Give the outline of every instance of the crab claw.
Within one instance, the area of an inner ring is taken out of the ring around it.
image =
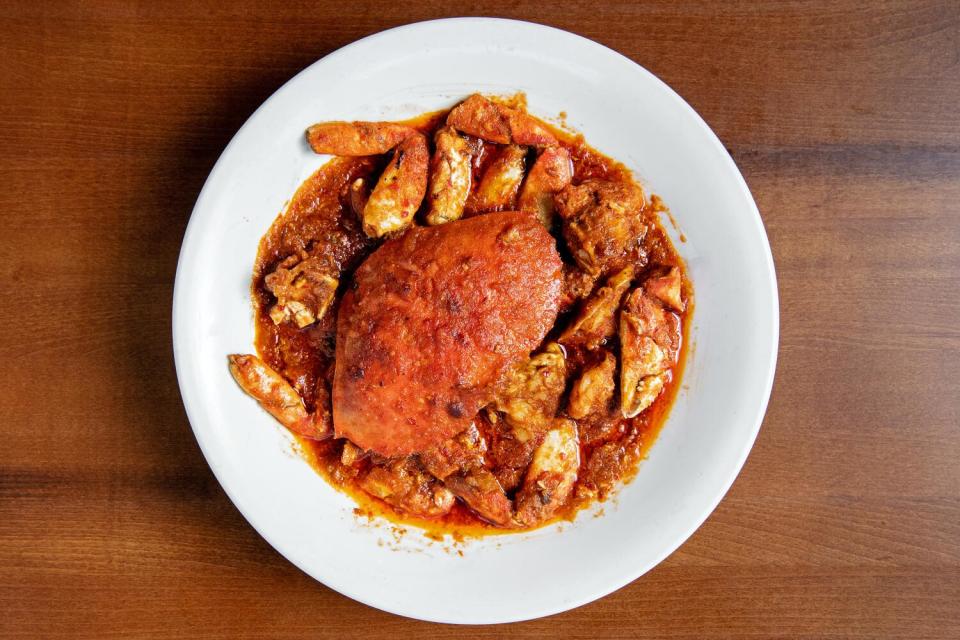
[[[366,156],[386,153],[417,131],[411,127],[389,122],[354,122],[333,121],[315,124],[306,130],[307,142],[315,153],[343,156]]]
[[[450,111],[446,122],[462,132],[499,144],[514,144],[532,146],[551,146],[557,144],[557,140],[549,130],[526,113],[494,102],[479,94],[473,94]]]
[[[370,195],[363,209],[363,230],[369,237],[380,237],[386,234],[403,229],[410,225],[425,195],[429,160],[426,138],[421,134],[415,133],[402,141],[397,147],[393,156]]]
[[[308,413],[299,394],[284,378],[256,356],[250,355],[233,354],[228,356],[230,372],[243,390],[258,401],[262,407],[293,433],[312,439],[320,440],[332,437],[332,425],[329,409],[329,396],[325,387],[318,387],[317,408],[313,414]]]

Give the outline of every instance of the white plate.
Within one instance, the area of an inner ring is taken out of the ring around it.
[[[176,365],[186,411],[206,459],[228,495],[259,533],[295,565],[336,591],[380,609],[425,620],[459,623],[509,622],[553,614],[592,601],[636,579],[676,549],[709,515],[736,477],[758,432],[773,381],[778,337],[778,299],[772,258],[757,207],[730,156],[702,119],[670,88],[627,58],[580,36],[530,23],[490,19],[452,19],[410,25],[365,38],[318,61],[284,85],[252,115],[224,151],[199,196],[183,241],[174,294],[173,330]],[[573,523],[524,534],[481,539],[456,547],[430,542],[413,530],[399,537],[388,528],[356,519],[350,499],[330,487],[291,451],[289,436],[235,385],[227,370],[226,353],[252,351],[253,329],[249,284],[258,242],[300,183],[326,160],[309,152],[302,133],[311,122],[339,119],[398,119],[449,106],[474,90],[492,93],[526,92],[531,113],[551,118],[563,111],[593,146],[626,164],[669,205],[688,241],[677,244],[694,282],[696,302],[691,348],[680,395],[659,438],[637,476],[597,518],[585,512]]]

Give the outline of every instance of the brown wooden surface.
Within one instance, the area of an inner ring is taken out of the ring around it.
[[[647,637],[960,637],[960,4],[948,2],[790,2],[752,3],[510,2],[497,9],[500,15],[536,20],[578,32],[622,52],[666,80],[700,112],[728,146],[754,192],[770,236],[779,276],[782,319],[778,374],[766,422],[743,472],[717,511],[683,547],[646,576],[605,599],[564,614],[512,626],[462,629],[409,621],[356,604],[308,578],[270,548],[232,507],[198,451],[182,408],[171,355],[170,316],[174,271],[184,226],[205,177],[228,140],[253,109],[298,70],[340,46],[391,26],[444,15],[490,11],[488,3],[343,1],[282,2],[270,7],[237,2],[59,4],[35,0],[0,4],[0,357],[8,370],[0,387],[0,637],[386,637]]]

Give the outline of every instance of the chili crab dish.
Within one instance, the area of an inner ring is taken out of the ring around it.
[[[554,127],[528,114],[522,96],[503,98],[473,94],[449,110],[402,122],[321,122],[305,130],[313,152],[335,156],[302,184],[286,209],[263,236],[252,272],[257,355],[229,355],[229,369],[240,386],[297,437],[313,466],[335,486],[395,520],[435,528],[469,525],[479,531],[525,530],[573,515],[581,508],[605,497],[631,477],[663,422],[679,386],[693,287],[659,217],[664,207],[656,196],[647,196],[626,167],[591,148],[582,137]]]

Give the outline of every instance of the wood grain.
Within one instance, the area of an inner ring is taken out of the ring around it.
[[[783,321],[778,374],[767,418],[751,457],[727,498],[691,540],[652,572],[605,599],[564,614],[512,626],[459,628],[408,621],[355,603],[311,580],[280,557],[246,524],[217,485],[197,448],[182,409],[172,362],[170,326],[172,283],[182,234],[198,191],[221,150],[246,117],[287,78],[314,60],[364,35],[414,20],[491,11],[487,2],[328,2],[197,2],[6,2],[0,5],[0,354],[11,373],[0,388],[0,632],[2,638],[412,636],[423,638],[474,637],[853,638],[960,637],[960,108],[960,9],[955,2],[507,2],[495,13],[547,23],[602,41],[652,70],[692,103],[727,145],[753,190],[770,236],[779,277]]]

